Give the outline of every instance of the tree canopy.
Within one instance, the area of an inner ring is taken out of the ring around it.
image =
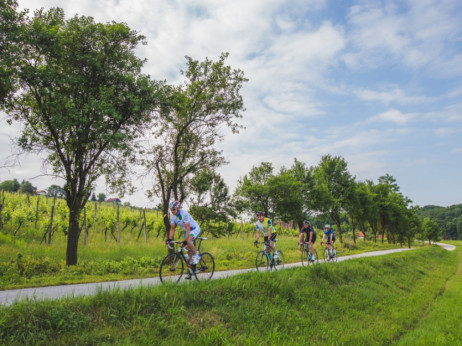
[[[159,102],[155,95],[162,84],[151,81],[148,76],[141,74],[141,67],[145,62],[134,55],[137,45],[144,42],[145,38],[122,23],[97,23],[90,17],[81,16],[65,19],[63,9],[55,8],[48,11],[39,10],[21,26],[24,33],[13,43],[21,46],[20,63],[14,74],[20,87],[14,94],[9,94],[4,104],[10,120],[23,123],[23,130],[17,145],[27,152],[45,152],[53,173],[63,178],[65,182],[66,201],[70,211],[67,254],[66,261],[68,265],[77,264],[77,245],[80,232],[78,221],[82,209],[90,196],[97,178],[105,174],[111,187],[122,191],[130,187],[130,163],[134,161],[133,149],[137,139],[150,121],[150,115]]]

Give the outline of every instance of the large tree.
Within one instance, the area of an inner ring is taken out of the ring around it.
[[[153,187],[148,194],[160,197],[166,232],[169,228],[168,207],[170,200],[185,201],[190,191],[191,178],[196,174],[204,169],[214,170],[226,162],[221,152],[213,146],[223,139],[223,130],[226,125],[234,133],[238,131],[240,127],[236,121],[242,117],[241,112],[245,109],[240,91],[246,79],[243,72],[238,69],[233,69],[224,63],[229,54],[222,54],[217,62],[207,59],[201,62],[187,56],[187,69],[181,73],[185,76],[184,82],[178,86],[171,86],[164,89],[162,106],[154,118],[154,123],[153,135],[157,142],[150,150],[150,154],[145,154],[142,162],[148,171],[154,172],[155,180]]]
[[[354,179],[349,172],[347,167],[347,163],[342,157],[336,156],[326,155],[321,158],[320,163],[314,168],[313,173],[315,184],[313,190],[313,204],[318,210],[331,217],[334,221],[337,227],[339,239],[342,244],[342,232],[340,218],[340,214],[347,207],[348,199],[351,193],[351,189],[354,189]]]
[[[96,23],[91,17],[77,16],[67,20],[62,9],[56,8],[48,11],[40,10],[24,24],[24,34],[21,39],[21,63],[16,73],[21,88],[13,95],[9,95],[6,108],[11,120],[21,121],[24,128],[17,144],[24,150],[45,153],[53,173],[63,178],[65,182],[66,201],[69,208],[69,220],[66,265],[77,265],[78,240],[80,232],[79,223],[80,215],[93,189],[97,178],[104,175],[109,179],[110,185],[123,191],[129,184],[128,174],[135,141],[150,120],[150,115],[156,105],[156,89],[160,87],[140,72],[144,61],[135,56],[134,50],[145,38],[122,23]]]
[[[0,109],[2,109],[8,97],[12,95],[18,86],[17,74],[16,73],[21,61],[20,57],[22,48],[22,45],[19,43],[24,35],[24,27],[27,11],[17,12],[18,4],[16,0],[0,0]]]

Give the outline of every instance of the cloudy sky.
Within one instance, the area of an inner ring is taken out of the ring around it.
[[[201,60],[206,57],[216,60],[222,52],[230,52],[228,62],[232,67],[242,69],[249,81],[242,90],[246,109],[241,124],[247,128],[236,135],[227,135],[219,146],[230,163],[219,171],[233,191],[238,179],[263,161],[271,161],[276,169],[291,166],[295,157],[309,166],[317,164],[324,154],[340,155],[348,162],[350,172],[359,180],[369,179],[377,182],[378,177],[388,173],[396,179],[404,195],[420,206],[431,204],[445,206],[462,203],[462,3],[458,0],[386,0],[381,1],[299,0],[288,1],[276,0],[81,0],[77,1],[41,0],[19,0],[20,8],[62,7],[68,17],[78,14],[93,17],[99,22],[121,21],[146,36],[148,45],[139,48],[137,55],[148,59],[144,71],[154,79],[177,83],[181,80],[180,70],[185,67],[185,55]],[[61,182],[37,176],[44,173],[39,158],[27,156],[10,169],[0,168],[0,181],[14,178],[27,179],[40,188]],[[5,126],[4,117],[0,115],[0,144],[4,158],[13,150],[9,140],[17,135],[17,128]],[[145,181],[139,184],[140,192],[122,199],[138,206],[152,206],[142,192],[150,183]],[[97,192],[105,192],[104,184],[99,184]]]

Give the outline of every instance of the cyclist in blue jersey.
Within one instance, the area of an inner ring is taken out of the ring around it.
[[[309,251],[311,255],[310,256],[310,260],[313,261],[316,259],[313,256],[313,248],[314,244],[316,241],[316,233],[315,231],[308,220],[305,220],[301,229],[300,228],[299,237],[299,245],[302,246],[306,243],[308,246]]]
[[[324,232],[323,237],[321,241],[321,247],[323,243],[326,237],[327,237],[327,241],[326,243],[327,247],[332,249],[333,253],[337,253],[334,251],[336,251],[334,246],[335,238],[334,230],[332,228],[329,224],[326,224],[324,228]]]
[[[193,241],[199,236],[200,232],[200,228],[198,224],[186,210],[181,209],[181,205],[179,201],[171,202],[169,206],[171,214],[170,219],[170,225],[169,238],[165,241],[169,245],[174,238],[174,234],[176,226],[180,226],[184,231],[184,238],[183,245],[187,248],[189,257],[191,260],[191,264],[195,265],[200,262],[200,257],[194,245]]]
[[[264,237],[265,244],[269,246],[274,252],[273,258],[277,259],[279,256],[274,244],[274,240],[276,239],[277,234],[275,229],[272,224],[272,222],[269,218],[265,218],[265,213],[260,210],[257,214],[258,221],[256,223],[256,228],[257,230],[256,235],[256,239],[254,243],[256,245],[258,244],[258,240],[260,236],[260,232],[262,232]]]

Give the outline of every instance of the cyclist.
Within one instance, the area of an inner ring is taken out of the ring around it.
[[[276,231],[272,224],[271,220],[269,218],[265,218],[265,213],[260,210],[257,214],[258,221],[256,223],[256,228],[257,230],[256,235],[256,239],[254,243],[256,245],[258,244],[258,240],[260,236],[260,231],[263,233],[264,237],[265,244],[272,249],[274,253],[273,258],[277,259],[279,256],[278,252],[276,249],[273,241],[276,239]]]
[[[327,247],[332,249],[332,254],[336,254],[336,249],[335,251],[334,243],[336,239],[335,236],[334,231],[330,225],[328,224],[326,224],[324,228],[324,232],[323,237],[321,241],[321,245],[322,247],[325,238],[327,237],[327,241],[326,243]]]
[[[316,241],[316,233],[315,231],[308,220],[305,220],[301,229],[300,230],[299,241],[298,245],[308,244],[309,254],[309,259],[312,261],[316,260],[315,259],[313,253],[313,248],[314,244]],[[304,236],[305,234],[305,239],[303,240]]]
[[[200,228],[198,224],[186,210],[181,209],[181,205],[179,201],[171,202],[169,206],[171,214],[170,219],[170,225],[169,238],[165,241],[168,246],[173,239],[176,226],[180,226],[184,231],[184,240],[182,246],[186,246],[190,260],[191,265],[195,265],[200,262],[200,257],[194,245],[194,240],[199,236],[200,232]]]

